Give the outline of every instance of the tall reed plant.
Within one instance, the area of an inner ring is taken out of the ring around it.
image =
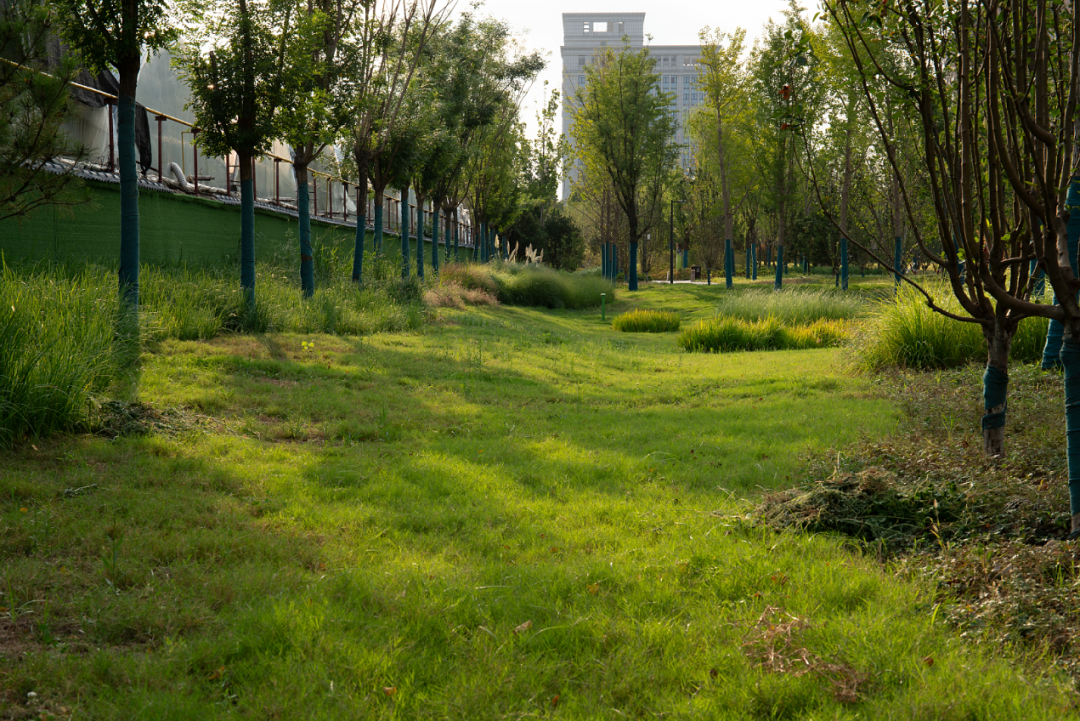
[[[870,371],[890,366],[920,369],[952,368],[974,362],[985,363],[988,354],[981,325],[953,320],[931,310],[922,295],[906,286],[896,297],[876,303],[853,340],[859,366]],[[1012,345],[1010,356],[1014,361],[1035,362],[1040,359],[1047,333],[1047,320],[1038,318],[1027,318],[1020,323]],[[931,288],[937,301],[948,310],[962,314],[962,308],[946,286]]]
[[[662,311],[642,309],[637,309],[616,316],[612,322],[612,329],[623,332],[670,332],[680,329],[680,319],[677,313],[669,311]]]
[[[462,264],[450,264],[441,271],[442,282],[453,282],[465,288],[481,290],[492,294],[502,303],[511,305],[577,309],[600,306],[602,294],[606,294],[608,303],[614,299],[614,284],[598,275],[571,273],[542,266],[503,262],[499,261],[488,265]]]
[[[808,323],[793,325],[784,324],[779,318],[770,316],[759,320],[744,320],[737,318],[719,316],[711,319],[702,320],[681,332],[677,340],[680,347],[689,352],[724,352],[778,350],[796,350],[837,346],[842,344],[848,336],[849,322],[821,318]]]
[[[119,370],[117,349],[114,340],[118,309],[115,274],[91,265],[74,272],[70,268],[38,266],[20,273],[4,264],[0,276],[0,443],[7,445],[26,436],[35,437],[58,431],[68,431],[88,427],[96,394],[106,389]]]
[[[789,326],[805,324],[822,319],[837,320],[852,320],[866,312],[868,303],[865,297],[849,291],[845,292],[831,289],[809,289],[794,287],[777,292],[763,289],[753,289],[740,293],[731,293],[722,295],[717,307],[717,315],[747,321],[761,321],[771,317]]]

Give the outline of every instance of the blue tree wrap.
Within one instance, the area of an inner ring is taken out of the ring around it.
[[[607,278],[608,276],[608,245],[606,242],[601,244],[601,249],[602,277]]]
[[[757,256],[757,247],[756,243],[751,246],[752,275],[752,279],[755,280],[757,279],[757,269],[758,265]]]
[[[376,255],[381,255],[382,250],[383,230],[384,221],[383,216],[383,203],[377,202],[374,207],[373,230],[373,250]]]
[[[1075,273],[1077,273],[1077,250],[1080,239],[1080,178],[1074,177],[1071,181],[1066,201],[1066,205],[1070,212],[1070,219],[1067,229],[1067,239],[1070,262]],[[1063,333],[1063,326],[1059,321],[1051,319],[1049,323],[1046,342],[1041,365],[1043,369],[1048,369],[1061,366],[1062,362],[1059,357],[1062,349]],[[1059,305],[1055,294],[1053,305]]]
[[[995,366],[987,365],[983,378],[983,389],[985,414],[982,418],[982,429],[986,430],[1004,427],[1006,423],[1008,377],[1006,373]],[[1000,412],[990,413],[991,409],[1002,404],[1006,405]]]
[[[410,225],[408,197],[409,193],[407,185],[400,189],[401,199],[400,203],[401,211],[400,236],[401,243],[402,265],[401,275],[403,279],[407,279],[410,275]]]
[[[444,217],[444,223],[445,227],[444,232],[445,260],[449,263],[451,259],[451,251],[452,245],[451,241],[452,233],[453,217],[451,213],[447,212]]]
[[[1038,268],[1038,264],[1036,259],[1032,259],[1030,262],[1029,275],[1035,276],[1035,281],[1032,293],[1032,297],[1042,297],[1045,292],[1045,281],[1044,272]]]
[[[140,228],[139,220],[138,181],[135,156],[135,98],[120,94],[117,107],[118,125],[117,132],[120,181],[120,264],[118,277],[120,294],[129,310],[137,310],[139,299]]]
[[[313,253],[311,243],[310,212],[308,182],[298,183],[298,217],[300,254],[301,262],[300,269],[301,289],[304,297],[312,297],[314,293],[314,274]],[[304,168],[300,171],[306,175],[308,169]]]
[[[782,288],[783,278],[783,253],[784,249],[783,246],[778,246],[774,286],[775,290],[779,290]]]
[[[354,245],[354,260],[352,274],[352,281],[360,283],[362,276],[364,247],[364,243],[366,234],[366,216],[363,214],[359,214],[356,220],[356,229]]]
[[[440,261],[439,256],[439,207],[433,203],[432,253],[432,266],[435,273],[438,274]]]
[[[901,281],[901,268],[903,260],[902,241],[901,236],[895,236],[894,262],[895,280],[897,292],[899,292]]]
[[[1064,367],[1065,404],[1070,503],[1072,514],[1080,513],[1080,342],[1065,338],[1060,355],[1061,362]]]
[[[840,241],[840,263],[841,267],[840,278],[840,286],[843,291],[848,289],[849,274],[848,257],[848,241],[847,237],[842,235]]]
[[[638,243],[631,240],[630,245],[629,268],[628,267],[629,274],[628,291],[638,291],[637,264]]]
[[[418,201],[416,229],[417,247],[417,275],[420,280],[424,279],[424,215],[422,203]]]
[[[246,306],[250,309],[255,306],[255,279],[254,234],[254,197],[253,180],[249,178],[241,181],[241,232],[240,255],[241,285]]]
[[[731,289],[733,286],[734,262],[732,247],[732,242],[730,238],[725,240],[725,276],[726,288]]]

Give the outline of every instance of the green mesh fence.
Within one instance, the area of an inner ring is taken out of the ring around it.
[[[119,185],[94,181],[86,181],[91,190],[91,203],[72,207],[44,207],[25,218],[0,221],[0,249],[8,263],[30,260],[94,260],[112,262],[118,260],[120,235]],[[234,261],[239,253],[240,225],[240,206],[220,203],[214,200],[141,188],[140,193],[140,258],[142,262],[172,264],[220,265]],[[299,228],[297,219],[283,213],[255,208],[256,259],[295,251],[299,257]],[[312,218],[312,229],[321,239],[351,247],[354,242],[355,229],[324,222]],[[399,237],[387,234],[382,251],[394,258],[400,252]]]

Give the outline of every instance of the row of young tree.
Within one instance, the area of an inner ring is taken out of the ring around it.
[[[626,238],[631,288],[635,286],[637,244],[657,231],[669,211],[678,223],[677,242],[689,242],[706,265],[724,263],[730,284],[734,240],[752,258],[762,246],[775,258],[775,288],[781,289],[786,259],[830,265],[846,289],[849,259],[879,264],[916,289],[933,310],[957,321],[980,324],[989,350],[984,380],[983,444],[988,455],[1003,455],[1010,346],[1020,320],[1030,317],[1048,318],[1051,330],[1043,365],[1064,367],[1069,476],[1073,536],[1080,535],[1080,305],[1077,301],[1076,249],[1080,228],[1080,179],[1076,109],[1080,87],[1080,4],[1059,0],[958,0],[944,5],[930,0],[824,0],[820,14],[810,17],[792,1],[780,23],[770,22],[753,48],[746,48],[745,33],[703,29],[697,86],[704,104],[683,120],[695,147],[691,172],[677,171],[672,103],[646,50],[608,50],[591,65],[574,102],[575,198],[585,209],[589,237],[604,246],[616,238]],[[946,290],[903,271],[915,264],[934,266],[947,281]],[[1033,294],[1044,278],[1056,300],[1049,305]],[[942,293],[954,296],[961,310],[951,311]]]
[[[121,192],[120,292],[127,308],[137,314],[139,279],[138,179],[135,159],[135,105],[139,69],[144,55],[168,48],[189,90],[199,149],[210,156],[237,155],[241,196],[240,281],[248,306],[255,304],[254,162],[278,140],[290,146],[298,189],[300,282],[305,296],[315,292],[308,195],[309,165],[326,156],[360,190],[352,279],[362,280],[367,222],[374,226],[373,253],[383,250],[383,196],[393,187],[403,198],[402,275],[410,275],[409,189],[421,208],[429,203],[435,221],[430,266],[438,272],[440,229],[447,257],[460,251],[451,231],[461,206],[467,207],[476,230],[475,258],[485,260],[495,257],[495,232],[503,236],[500,253],[507,254],[507,236],[518,235],[541,250],[575,234],[559,224],[555,192],[562,154],[553,126],[557,93],[544,110],[541,136],[530,142],[519,118],[519,102],[545,63],[539,53],[522,51],[505,22],[464,12],[454,21],[442,0],[42,0],[5,0],[0,6],[3,108],[11,120],[0,134],[3,215],[22,215],[48,202],[76,202],[70,175],[42,172],[44,162],[62,155],[81,159],[86,151],[66,144],[62,124],[68,111],[66,85],[80,68],[115,71],[119,79],[117,138]],[[424,212],[417,212],[415,272],[424,275]],[[571,262],[574,253],[557,249],[548,255],[557,264]],[[370,192],[375,197],[373,219],[365,217]]]

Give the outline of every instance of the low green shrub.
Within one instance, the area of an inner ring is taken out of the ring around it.
[[[868,370],[890,367],[929,369],[958,367],[972,362],[985,363],[987,352],[981,325],[957,321],[935,312],[928,307],[924,297],[913,289],[905,288],[895,297],[877,303],[853,340],[858,364]],[[1010,357],[1019,362],[1037,362],[1041,356],[1046,337],[1048,321],[1042,318],[1027,318],[1020,323],[1012,345]],[[962,313],[959,303],[947,288],[939,288],[933,295],[947,310]]]
[[[668,332],[678,330],[680,326],[680,318],[676,312],[639,309],[624,313],[613,318],[612,325],[613,329],[623,332]]]
[[[851,320],[866,312],[867,300],[857,294],[829,289],[806,289],[795,287],[776,292],[770,289],[753,289],[740,293],[724,294],[717,305],[717,315],[748,321],[759,321],[770,317],[775,318],[787,325],[806,324],[820,319]]]
[[[837,346],[843,343],[848,333],[848,322],[840,320],[820,319],[804,324],[788,326],[775,316],[751,321],[722,316],[701,321],[681,332],[677,340],[680,347],[689,352],[731,352],[735,351],[788,350]]]

